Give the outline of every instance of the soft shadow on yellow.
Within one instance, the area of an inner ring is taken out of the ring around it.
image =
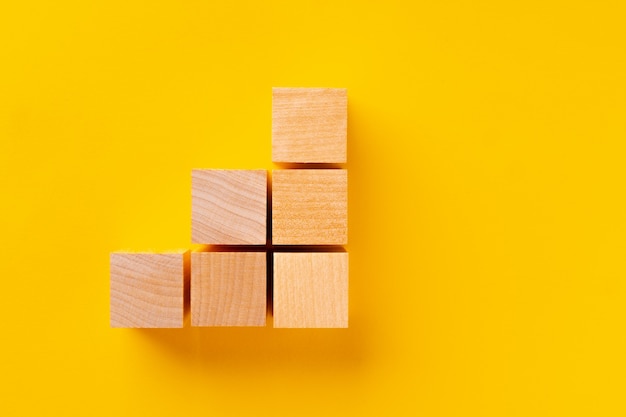
[[[195,328],[187,327],[183,329],[145,329],[137,330],[137,334],[162,347],[164,354],[178,361],[184,366],[207,372],[217,368],[227,368],[232,371],[254,372],[261,373],[270,369],[285,368],[296,368],[304,370],[328,369],[348,371],[357,370],[367,363],[367,336],[366,323],[353,319],[348,329],[274,329],[270,327],[260,328]]]

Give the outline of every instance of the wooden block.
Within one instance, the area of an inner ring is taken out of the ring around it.
[[[191,314],[192,326],[266,326],[266,252],[194,252],[191,256]]]
[[[181,252],[175,253],[111,253],[110,258],[110,326],[116,328],[183,328],[184,302],[184,265],[188,252]]]
[[[309,170],[292,169],[288,170],[274,170],[272,182],[272,238],[273,244],[282,245],[286,244],[305,245],[340,245],[347,244],[347,170],[339,169],[321,169]]]
[[[272,104],[272,158],[273,162],[296,163],[345,163],[347,158],[347,89],[317,88],[274,88]]]
[[[267,172],[263,170],[192,170],[192,243],[220,245],[259,244],[266,244],[267,194]]]
[[[281,328],[348,328],[348,253],[274,253],[273,305],[274,327]]]

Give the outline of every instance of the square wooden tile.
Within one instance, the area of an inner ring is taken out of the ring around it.
[[[274,327],[281,328],[343,328],[348,327],[348,253],[280,253],[274,253],[273,304]]]
[[[345,163],[347,158],[347,90],[340,88],[274,88],[272,96],[272,158],[273,162],[294,163]]]
[[[192,242],[202,244],[225,245],[265,244],[267,239],[267,170],[192,170]]]
[[[266,252],[193,252],[191,256],[191,314],[192,326],[266,326],[266,283],[267,279]]]
[[[348,213],[347,208],[347,170],[339,169],[318,169],[312,170],[290,169],[288,170],[274,170],[272,176],[272,243],[278,245],[342,245],[347,244]]]
[[[118,252],[110,254],[110,326],[116,328],[183,328],[184,302],[184,261],[188,253],[182,251],[178,253],[124,253]]]

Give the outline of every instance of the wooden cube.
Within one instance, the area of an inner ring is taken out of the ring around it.
[[[317,88],[274,88],[272,104],[272,158],[273,162],[294,163],[345,163],[347,158],[347,89]]]
[[[110,326],[116,328],[183,328],[184,303],[185,259],[189,253],[182,251],[177,253],[124,253],[118,252],[110,254]]]
[[[348,253],[279,253],[274,253],[273,304],[274,327],[281,328],[348,328]]]
[[[339,169],[321,169],[309,170],[292,169],[288,170],[274,170],[272,177],[272,239],[274,245],[340,245],[347,244],[347,170]]]
[[[266,326],[266,252],[194,252],[191,256],[191,316],[192,326]]]
[[[225,245],[265,244],[267,239],[266,233],[267,207],[267,172],[263,170],[192,170],[192,242],[202,244]]]

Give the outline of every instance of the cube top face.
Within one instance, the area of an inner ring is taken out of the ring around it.
[[[273,301],[274,327],[281,328],[348,328],[348,253],[274,253],[274,296]]]
[[[191,254],[191,314],[192,326],[266,326],[266,252],[196,252]]]
[[[183,328],[184,302],[184,261],[185,253],[156,254],[152,253],[111,253],[110,258],[110,326],[116,328]]]
[[[347,179],[347,170],[339,169],[319,169],[311,170],[297,169],[295,170],[274,170],[272,184],[272,243],[278,245],[342,245],[347,244],[348,210]]]
[[[202,244],[225,245],[260,245],[266,243],[267,199],[267,172],[263,170],[192,170],[192,242]]]
[[[272,162],[295,163],[345,163],[347,159],[347,89],[317,88],[274,88],[272,96]]]

